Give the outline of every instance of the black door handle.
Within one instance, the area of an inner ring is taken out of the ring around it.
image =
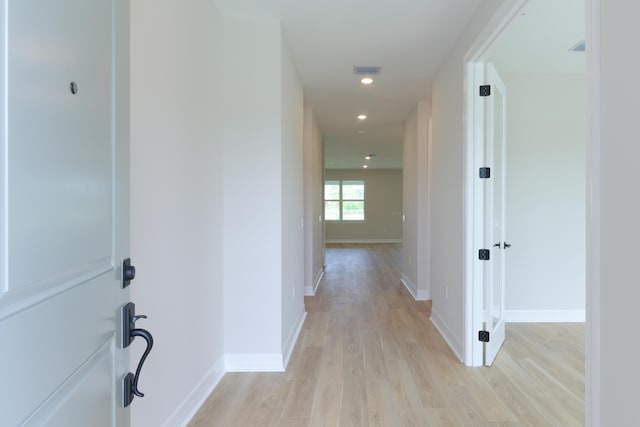
[[[146,342],[146,348],[138,364],[135,375],[130,372],[126,375],[123,381],[123,407],[129,406],[135,396],[144,397],[144,394],[138,388],[138,382],[142,367],[153,346],[153,338],[150,332],[144,329],[135,328],[135,322],[142,318],[148,317],[144,315],[135,315],[135,305],[131,302],[122,307],[122,322],[123,326],[122,335],[122,340],[123,348],[127,348],[136,337],[142,337]]]

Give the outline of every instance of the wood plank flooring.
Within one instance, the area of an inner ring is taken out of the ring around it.
[[[323,426],[471,426],[513,427],[520,426],[584,426],[584,324],[508,324],[505,344],[492,368],[468,368],[458,361],[429,320],[430,302],[415,302],[399,281],[399,245],[380,245],[343,245],[327,248],[325,276],[316,296],[304,298],[308,315],[286,373],[227,373],[191,422],[189,427],[218,426],[318,427]]]

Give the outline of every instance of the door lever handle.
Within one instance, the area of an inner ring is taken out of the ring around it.
[[[499,242],[495,244],[494,243],[493,247],[497,247],[499,248],[501,247],[501,243]]]
[[[139,362],[137,367],[136,372],[132,379],[130,377],[129,381],[131,381],[131,392],[139,397],[144,397],[144,393],[140,392],[138,388],[138,382],[141,370],[144,363],[153,346],[153,337],[147,330],[143,329],[133,329],[131,332],[131,336],[135,337],[138,336],[143,338],[146,342],[147,346]],[[129,372],[127,376],[133,376]]]
[[[135,305],[131,302],[122,307],[122,342],[123,348],[128,347],[136,337],[142,337],[146,342],[146,348],[138,364],[135,375],[129,371],[123,380],[123,407],[129,406],[133,400],[134,396],[143,397],[145,396],[138,388],[138,382],[142,367],[153,346],[153,338],[150,332],[144,329],[135,328],[135,322],[140,319],[148,317],[145,315],[135,315]]]
[[[504,245],[504,249],[510,248],[511,246],[512,245],[505,242]]]

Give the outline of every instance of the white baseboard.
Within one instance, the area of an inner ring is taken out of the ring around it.
[[[505,310],[505,321],[511,323],[581,323],[585,322],[586,316],[585,310]]]
[[[430,291],[417,289],[417,286],[409,279],[402,273],[401,282],[409,292],[416,301],[426,301],[431,300],[431,295]]]
[[[324,275],[324,269],[320,267],[320,270],[316,276],[316,279],[313,287],[307,286],[305,288],[305,296],[314,296],[319,286],[320,282]]]
[[[462,356],[464,353],[464,348],[461,341],[455,337],[451,330],[438,314],[437,312],[432,309],[432,311],[430,319],[432,323],[436,328],[447,343],[458,359],[463,363],[464,359]]]
[[[182,402],[162,426],[165,427],[176,427],[174,426],[186,427],[191,420],[221,380],[225,373],[224,366],[224,358],[222,355],[216,362],[211,370],[196,386]]]
[[[282,353],[250,353],[248,354],[225,354],[225,368],[227,372],[285,372]]]
[[[402,243],[402,239],[326,239],[325,244],[357,244],[359,243],[364,244],[373,244],[396,243]]]
[[[284,345],[283,350],[283,366],[285,370],[287,366],[294,349],[296,343],[302,329],[307,313],[306,313],[304,304],[302,304],[298,317],[296,324],[292,329]]]
[[[401,282],[414,299],[417,299],[417,288],[409,278],[407,278],[403,273],[401,276]]]
[[[417,297],[414,298],[418,301],[428,301],[432,299],[430,291],[426,290],[421,290],[419,289],[417,293]]]

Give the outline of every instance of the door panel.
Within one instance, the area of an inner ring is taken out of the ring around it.
[[[120,261],[128,256],[128,2],[119,0],[62,0],[54,2],[39,0],[3,0],[7,32],[0,35],[3,55],[1,152],[3,156],[0,193],[3,210],[0,248],[3,270],[0,292],[0,340],[4,343],[0,376],[8,386],[0,388],[0,425],[129,426],[128,410],[120,409],[122,376],[128,371],[128,353],[120,345],[120,307],[129,300],[129,291],[122,288]],[[118,34],[119,28],[126,28],[124,37]]]
[[[485,270],[484,315],[485,330],[489,331],[490,339],[485,345],[484,363],[488,366],[492,364],[505,339],[505,324],[504,320],[505,298],[505,255],[504,246],[506,238],[505,220],[506,132],[506,88],[492,64],[487,64],[486,75],[487,81],[491,86],[491,95],[486,99],[485,146],[486,163],[491,169],[491,177],[485,184],[485,242],[491,249],[490,260]]]
[[[78,275],[94,273],[112,266],[112,203],[111,120],[103,120],[111,116],[111,56],[104,52],[111,52],[111,2],[107,0],[97,1],[70,0],[51,2],[35,0],[9,2],[9,69],[8,105],[10,116],[8,158],[9,165],[8,184],[8,204],[11,223],[9,230],[9,291],[28,286],[50,286],[71,280]],[[70,89],[71,82],[76,82],[78,93],[73,95]],[[31,260],[39,258],[39,269],[32,268]],[[36,239],[40,242],[35,246],[31,243]]]

